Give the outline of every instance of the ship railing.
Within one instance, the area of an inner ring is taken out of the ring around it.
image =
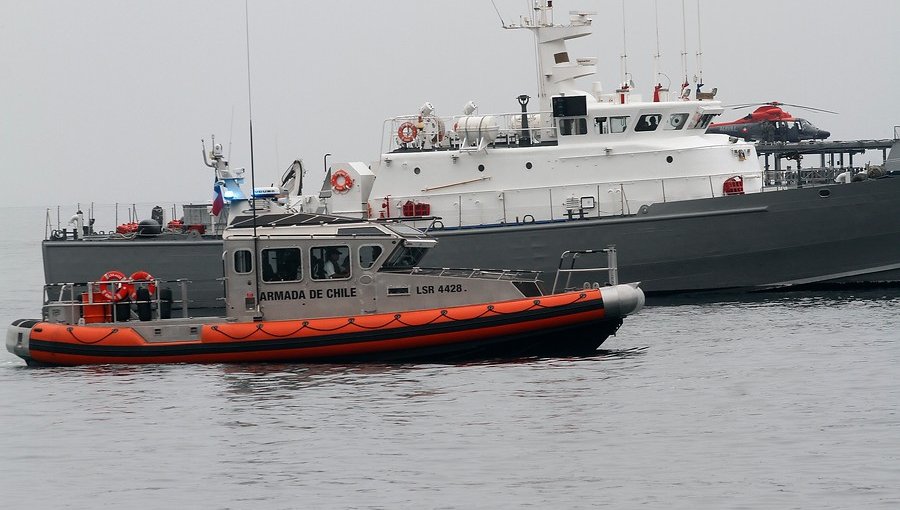
[[[430,276],[470,279],[478,279],[497,280],[519,282],[538,282],[540,277],[541,272],[532,270],[497,269],[460,268],[416,267],[410,268],[382,270],[388,273]]]
[[[187,287],[193,282],[187,279],[165,280],[125,280],[58,283],[44,284],[44,304],[42,308],[42,316],[45,321],[72,324],[82,324],[88,322],[122,322],[136,319],[143,321],[155,319],[160,320],[173,318],[172,309],[180,308],[181,318],[188,318],[190,301]],[[102,294],[102,289],[108,289],[115,295],[124,284],[132,285],[136,289],[147,289],[147,298],[142,299],[135,289],[135,299],[126,294],[121,300],[109,300]],[[174,298],[172,287],[178,288],[178,298]]]
[[[814,167],[795,169],[765,170],[765,183],[767,188],[790,188],[799,186],[820,186],[837,182],[838,176],[846,172],[853,176],[867,171],[867,167],[848,166],[827,167]]]
[[[656,178],[626,181],[559,185],[544,187],[510,188],[461,193],[448,190],[442,194],[395,195],[373,199],[378,203],[389,203],[391,217],[431,232],[445,229],[503,225],[521,225],[534,223],[604,218],[626,217],[644,213],[651,204],[719,197],[723,195],[723,182],[736,174],[730,172],[701,176]],[[403,203],[428,203],[434,216],[426,217],[403,216]],[[743,174],[745,188],[749,194],[762,189],[762,173]],[[465,184],[470,180],[448,185]],[[424,191],[436,191],[435,187]]]
[[[618,278],[617,255],[615,246],[610,246],[606,249],[592,250],[567,250],[561,254],[558,268],[555,276],[551,293],[556,293],[561,276],[565,276],[565,282],[562,287],[562,291],[576,290],[571,284],[572,276],[579,273],[590,273],[607,272],[607,281],[602,285],[598,282],[587,282],[580,288],[598,288],[604,285],[618,285]],[[587,257],[606,254],[607,267],[590,267],[576,268],[576,262],[580,259]]]
[[[510,113],[462,115],[441,117],[435,116],[404,115],[387,119],[384,124],[382,152],[387,153],[399,150],[455,150],[466,151],[479,150],[489,146],[496,147],[510,147],[535,144],[545,141],[555,142],[559,137],[559,128],[546,120],[552,119],[552,112],[526,112],[527,128],[524,124],[522,111]],[[485,120],[486,124],[480,124],[481,129],[470,129],[472,134],[458,128],[460,121],[470,117],[478,117]],[[411,123],[416,126],[416,136],[409,142],[400,141],[398,131],[405,123]]]

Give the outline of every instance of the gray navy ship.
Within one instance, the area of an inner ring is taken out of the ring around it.
[[[480,114],[474,100],[464,106],[460,115],[440,116],[432,103],[425,103],[414,113],[386,120],[379,160],[333,164],[315,195],[302,193],[303,165],[297,160],[282,177],[280,189],[253,193],[252,205],[262,212],[274,210],[339,215],[388,222],[403,222],[441,239],[422,264],[446,267],[534,268],[554,275],[562,251],[615,246],[620,257],[619,274],[623,281],[639,281],[646,294],[740,291],[815,285],[896,283],[900,276],[900,179],[882,171],[882,177],[807,183],[800,172],[773,174],[762,169],[755,144],[724,135],[707,133],[708,125],[725,110],[714,94],[685,86],[678,92],[656,87],[651,100],[644,100],[627,80],[608,92],[596,81],[585,87],[575,80],[596,74],[596,58],[571,58],[566,42],[592,33],[591,13],[572,12],[567,25],[554,24],[551,1],[537,1],[533,13],[505,29],[532,31],[536,40],[540,89],[534,98],[521,94],[512,113]],[[222,242],[207,214],[205,234],[184,224],[168,234],[165,228],[122,236],[57,236],[42,243],[46,283],[92,281],[108,270],[147,271],[162,279],[184,278],[205,283],[206,291],[194,291],[194,299],[211,307],[222,306]],[[217,147],[211,154],[217,177],[230,194],[240,193],[239,181]],[[899,163],[900,151],[895,145],[885,167]]]

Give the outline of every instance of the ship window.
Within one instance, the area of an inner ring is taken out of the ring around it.
[[[429,248],[419,247],[412,247],[401,245],[389,256],[382,266],[380,270],[403,270],[410,269],[416,266],[426,253]]]
[[[628,126],[629,116],[617,116],[613,117],[610,117],[610,133],[621,133],[625,132]]]
[[[587,118],[564,118],[559,120],[560,134],[565,136],[568,135],[580,135],[587,134]]]
[[[262,278],[264,282],[289,282],[298,281],[302,278],[301,267],[301,252],[299,248],[275,248],[271,249],[263,249],[261,253],[261,260]]]
[[[348,246],[340,245],[342,246],[326,246],[314,247],[310,249],[311,261],[311,276],[314,280],[337,279],[344,279],[350,277],[350,250]]]
[[[640,132],[655,131],[659,125],[662,115],[658,114],[646,114],[640,116],[636,125],[635,126],[635,131]]]
[[[372,267],[380,256],[383,251],[381,245],[367,245],[359,247],[359,263],[361,268],[367,269]]]
[[[668,122],[664,124],[664,129],[669,130],[681,130],[686,123],[689,113],[676,113],[671,115],[670,116]]]
[[[694,129],[706,129],[714,118],[715,118],[717,114],[708,113],[702,115],[699,120],[693,128]]]
[[[234,252],[234,272],[241,274],[246,274],[252,272],[252,261],[251,252],[248,250],[239,250]]]
[[[556,64],[566,63],[569,62],[569,58],[567,52],[560,52],[554,54],[554,59]]]
[[[609,133],[609,128],[608,121],[606,117],[595,117],[594,120],[594,130],[595,134],[605,134]]]

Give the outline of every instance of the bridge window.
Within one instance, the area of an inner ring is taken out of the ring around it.
[[[706,129],[714,118],[718,115],[716,114],[709,113],[701,115],[698,121],[693,127],[693,129]]]
[[[382,266],[380,270],[407,270],[411,269],[417,265],[427,252],[428,248],[418,247],[413,247],[401,245],[389,256]]]
[[[587,134],[587,118],[563,118],[559,120],[559,124],[560,134],[564,136],[571,135],[580,135]]]
[[[234,252],[234,271],[239,274],[246,274],[253,271],[251,251],[247,250],[238,250]]]
[[[314,247],[310,249],[311,263],[311,277],[315,280],[338,279],[350,278],[350,250],[348,246],[341,245],[339,246],[328,246]]]
[[[664,125],[664,130],[680,130],[684,127],[689,116],[689,113],[675,113],[671,114],[668,120]]]
[[[287,282],[298,281],[302,278],[301,274],[301,252],[299,248],[276,248],[274,249],[263,249],[261,259],[262,278],[264,282]]]
[[[661,114],[646,114],[640,116],[636,125],[635,126],[635,131],[640,132],[655,131],[659,125],[661,120],[662,116]]]
[[[382,247],[379,245],[366,245],[359,248],[359,263],[361,268],[367,269],[372,267],[380,256],[382,252]]]
[[[607,134],[609,131],[608,119],[605,117],[595,117],[594,120],[594,134]]]
[[[610,133],[624,133],[627,129],[630,116],[616,116],[614,117],[610,117]]]

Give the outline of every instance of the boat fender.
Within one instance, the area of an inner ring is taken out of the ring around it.
[[[418,133],[418,129],[414,123],[410,122],[405,122],[398,127],[397,136],[401,142],[408,143],[412,142],[416,137]]]
[[[117,302],[121,301],[130,295],[133,290],[133,285],[125,281],[125,275],[120,271],[116,270],[112,270],[105,273],[101,278],[100,294],[109,301]]]
[[[341,193],[348,191],[354,186],[354,182],[348,172],[342,169],[340,169],[333,173],[331,180],[331,185],[336,192]]]
[[[147,299],[156,292],[156,280],[151,274],[146,271],[140,270],[142,271],[137,271],[131,274],[130,278],[132,281],[132,287],[131,296],[133,300],[138,298],[137,290],[140,290],[133,284],[140,283],[146,283],[149,294]]]

